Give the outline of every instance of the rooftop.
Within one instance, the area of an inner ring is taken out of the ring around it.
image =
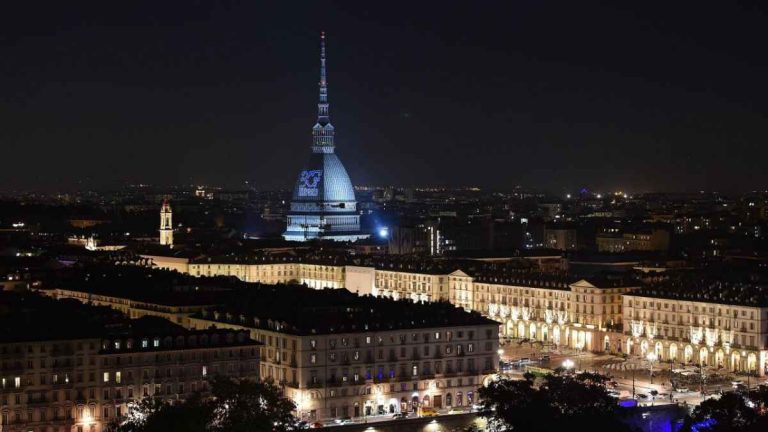
[[[269,285],[249,284],[248,288],[219,307],[212,308],[195,316],[216,321],[234,323],[249,327],[261,328],[301,335],[314,334],[345,333],[454,326],[483,325],[496,325],[497,323],[481,316],[478,312],[467,312],[448,303],[416,303],[409,300],[399,300],[356,295],[345,289],[329,289],[317,290],[295,285]]]
[[[689,273],[675,275],[669,278],[664,278],[657,281],[651,282],[644,287],[629,294],[633,296],[649,297],[682,300],[686,301],[761,307],[768,307],[768,285],[767,281],[717,278],[706,275]]]
[[[83,268],[73,269],[63,277],[55,287],[75,291],[122,298],[143,302],[169,306],[200,306],[217,304],[222,296],[241,284],[236,279],[224,277],[195,277],[175,272],[135,266],[96,265]]]
[[[120,312],[107,307],[91,306],[72,299],[57,300],[30,292],[22,293],[0,292],[0,342],[4,343],[61,340],[96,339],[115,341],[137,341],[133,343],[105,343],[101,345],[102,352],[150,349],[160,350],[179,349],[193,337],[197,346],[198,340],[219,344],[255,344],[244,332],[207,330],[191,331],[160,317],[145,317],[137,319],[130,319]],[[154,341],[143,347],[138,341],[143,339]]]

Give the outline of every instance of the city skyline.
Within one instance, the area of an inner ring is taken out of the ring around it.
[[[699,4],[693,11],[682,6],[629,10],[613,5],[575,6],[557,2],[505,5],[494,3],[478,10],[452,3],[439,10],[413,4],[404,15],[397,6],[353,6],[337,3],[292,10],[276,5],[194,4],[153,8],[140,1],[121,10],[61,8],[41,17],[23,5],[14,5],[4,24],[7,34],[0,44],[8,63],[0,72],[1,107],[6,125],[0,135],[10,163],[0,176],[5,189],[44,190],[112,187],[138,181],[163,185],[186,183],[254,184],[261,189],[290,188],[309,134],[305,126],[312,118],[316,67],[312,60],[318,34],[325,29],[333,41],[333,84],[338,143],[355,184],[475,186],[493,190],[509,190],[517,186],[556,193],[581,189],[649,191],[744,191],[762,189],[768,178],[759,165],[765,155],[765,68],[755,56],[765,32],[766,12],[756,5],[731,5],[718,9]]]

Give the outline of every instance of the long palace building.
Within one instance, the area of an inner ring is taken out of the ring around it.
[[[343,164],[335,153],[334,128],[330,121],[326,70],[325,35],[321,34],[321,52],[318,115],[317,121],[312,130],[313,139],[309,161],[299,175],[295,185],[287,221],[287,229],[283,235],[286,240],[303,241],[314,239],[324,239],[340,241],[353,241],[369,237],[360,232],[360,217],[358,212],[354,188]]]
[[[476,311],[498,322],[501,336],[523,338],[595,352],[621,353],[645,357],[653,350],[659,359],[687,364],[721,366],[730,370],[764,375],[768,369],[768,292],[757,282],[732,283],[716,277],[706,281],[671,275],[650,286],[632,278],[616,277],[595,277],[579,278],[572,275],[542,272],[505,265],[447,260],[382,258],[363,262],[335,257],[305,256],[301,257],[265,256],[250,258],[205,258],[194,260],[169,259],[148,255],[144,258],[158,267],[173,269],[196,276],[233,275],[245,281],[271,283],[301,283],[313,288],[346,288],[353,292],[397,299],[406,298],[418,301],[448,301],[469,311]]]

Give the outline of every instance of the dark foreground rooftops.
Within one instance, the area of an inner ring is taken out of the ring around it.
[[[48,341],[60,341],[84,339],[101,339],[101,352],[124,351],[170,350],[193,346],[200,347],[227,345],[252,345],[257,343],[249,338],[247,331],[217,330],[188,330],[163,318],[150,316],[137,319],[130,319],[123,314],[107,307],[91,306],[72,299],[57,300],[29,292],[22,293],[0,292],[0,343]]]
[[[76,300],[63,300],[59,301],[32,293],[24,293],[0,292],[0,342],[7,343],[12,342],[90,338],[100,337],[108,327],[124,318],[122,314],[107,307],[93,307],[85,305]]]
[[[208,320],[238,324],[248,327],[262,328],[293,334],[314,334],[347,333],[433,327],[483,325],[498,325],[493,321],[485,318],[476,312],[468,312],[445,302],[429,303],[415,303],[409,300],[399,300],[356,295],[345,289],[330,289],[316,290],[294,285],[253,285],[225,305],[195,315]]]
[[[217,304],[224,295],[243,284],[238,279],[225,277],[196,277],[175,272],[135,266],[98,265],[80,269],[74,269],[64,276],[56,286],[58,288],[93,294],[124,298],[136,301],[171,306],[197,306]]]

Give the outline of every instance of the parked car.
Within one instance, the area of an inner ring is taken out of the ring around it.
[[[345,417],[337,418],[337,419],[333,421],[337,424],[352,424],[353,422],[351,418],[347,416]]]
[[[636,393],[636,398],[639,399],[644,400],[648,399],[649,396],[646,394],[642,393],[638,393],[637,395]]]
[[[409,414],[408,412],[400,412],[402,413],[398,413],[394,414],[392,418],[395,419],[404,419],[408,418]]]
[[[421,410],[421,416],[424,417],[431,417],[438,416],[439,414],[435,408],[429,407],[422,407]]]

